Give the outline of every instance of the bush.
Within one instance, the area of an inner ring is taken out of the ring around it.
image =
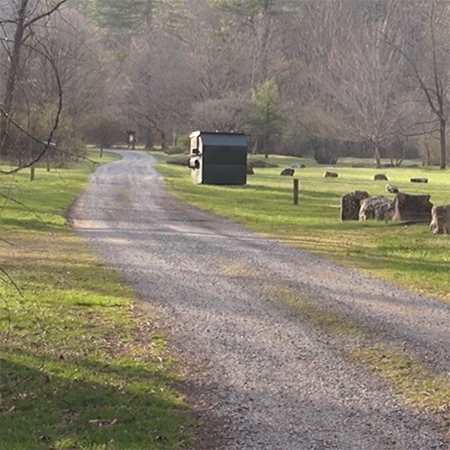
[[[186,153],[184,152],[186,151],[182,148],[178,147],[168,147],[163,149],[164,153],[168,155],[178,155]]]
[[[184,151],[189,152],[190,148],[190,139],[188,135],[182,135],[177,138],[177,147],[184,150]]]
[[[179,157],[177,158],[172,158],[166,161],[167,164],[177,165],[184,166],[188,167],[189,161],[189,157]]]

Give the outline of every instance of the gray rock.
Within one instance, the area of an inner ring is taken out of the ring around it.
[[[386,191],[390,193],[397,193],[399,192],[399,188],[396,185],[388,184],[386,186]]]
[[[334,172],[326,171],[324,174],[324,178],[336,178],[340,175],[336,172]]]
[[[352,220],[359,221],[359,213],[361,202],[364,199],[368,198],[369,194],[365,191],[354,191],[346,194],[341,197],[341,210],[340,208],[341,216],[341,220],[344,221]]]
[[[444,206],[434,206],[431,211],[432,218],[430,226],[430,231],[434,234],[450,234],[450,205],[446,205]]]
[[[388,179],[386,175],[384,174],[376,174],[374,175],[374,179],[375,181],[379,180],[388,181]]]
[[[411,177],[410,182],[415,183],[428,183],[428,178],[425,178],[420,177],[416,178],[412,178]]]
[[[287,168],[283,170],[280,174],[282,176],[293,176],[295,174],[295,170],[290,168]]]
[[[359,214],[359,221],[365,221],[369,219],[382,220],[387,221],[392,220],[394,212],[394,201],[385,197],[381,196],[374,196],[363,200],[362,199]]]

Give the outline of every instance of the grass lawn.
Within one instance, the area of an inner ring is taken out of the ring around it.
[[[165,339],[155,333],[150,319],[141,312],[130,291],[117,274],[99,264],[94,254],[77,235],[66,227],[65,210],[82,191],[93,165],[86,162],[71,165],[69,169],[47,172],[43,169],[36,169],[36,181],[28,182],[28,172],[9,177],[0,175],[0,194],[9,197],[0,199],[0,450],[106,450],[185,449],[190,441],[186,431],[193,421],[181,396],[171,387],[178,378],[167,352]],[[116,158],[111,154],[105,154],[102,163]]]
[[[163,163],[167,157],[157,153],[162,161],[155,166],[163,175],[172,193],[196,206],[235,220],[246,227],[272,239],[313,251],[353,268],[397,283],[412,289],[450,301],[450,237],[431,235],[427,224],[406,226],[402,224],[370,221],[364,223],[340,221],[340,199],[343,194],[356,190],[365,190],[371,195],[383,195],[393,198],[394,194],[385,193],[386,181],[372,181],[376,173],[385,173],[390,183],[397,185],[402,192],[413,194],[430,194],[434,205],[450,204],[450,171],[433,168],[408,167],[376,169],[372,167],[354,168],[344,163],[334,167],[317,166],[309,160],[302,160],[308,167],[296,170],[295,177],[300,180],[300,201],[298,206],[293,206],[292,193],[292,178],[279,176],[280,171],[294,162],[300,162],[297,158],[269,157],[268,162],[279,164],[279,168],[269,169],[255,169],[255,175],[248,176],[248,184],[244,187],[201,185],[193,185],[188,168]],[[338,171],[338,179],[323,179],[324,170]],[[425,177],[429,179],[429,184],[416,184],[409,181],[413,177]],[[251,157],[255,159],[265,159],[262,157]]]

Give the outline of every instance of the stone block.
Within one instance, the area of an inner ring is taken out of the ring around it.
[[[388,198],[381,196],[375,196],[362,200],[359,212],[359,221],[365,221],[369,219],[382,220],[387,221],[392,220],[393,215],[394,211],[394,201]]]
[[[431,195],[413,195],[402,193],[398,193],[394,200],[394,220],[399,221],[426,222],[431,222],[431,212],[433,205],[430,201]]]
[[[430,227],[430,231],[434,234],[450,234],[450,205],[446,205],[442,206],[434,206],[431,211],[431,215],[432,217]]]
[[[369,197],[369,194],[365,191],[354,191],[346,194],[341,197],[341,206],[340,213],[342,221],[356,220],[355,221],[359,220],[359,213],[361,201]]]
[[[411,177],[410,182],[415,183],[428,183],[428,178],[425,178],[420,177],[416,178],[412,178]]]

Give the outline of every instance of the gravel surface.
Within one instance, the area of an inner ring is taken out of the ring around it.
[[[205,424],[200,430],[203,450],[243,450],[247,449],[294,450],[330,449],[357,450],[409,449],[413,450],[450,448],[433,416],[409,409],[378,379],[348,357],[347,341],[286,304],[286,298],[298,298],[338,315],[354,327],[369,327],[376,341],[391,344],[418,358],[432,370],[448,378],[450,373],[450,307],[438,301],[414,295],[382,282],[365,277],[303,251],[266,240],[244,230],[232,222],[187,206],[165,193],[158,174],[151,166],[154,158],[141,152],[125,151],[122,160],[100,167],[92,177],[89,187],[72,209],[73,225],[97,250],[105,262],[121,271],[140,297],[151,305],[151,312],[170,340],[171,348],[186,368],[187,378],[184,388]]]

